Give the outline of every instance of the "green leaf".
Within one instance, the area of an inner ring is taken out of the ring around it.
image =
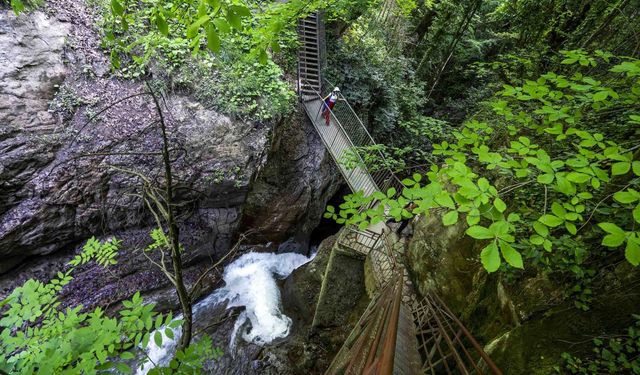
[[[450,211],[443,216],[442,221],[445,226],[449,226],[455,224],[458,220],[458,212],[454,210],[455,211]]]
[[[521,254],[514,249],[511,245],[504,241],[499,241],[500,249],[503,257],[506,261],[509,264],[513,267],[523,269],[523,262]]]
[[[629,171],[631,167],[631,163],[629,162],[617,162],[612,165],[612,175],[621,175],[625,174]]]
[[[544,240],[544,238],[539,235],[532,235],[529,240],[532,244],[536,245],[540,245],[543,244]]]
[[[258,61],[263,65],[267,63],[268,59],[268,56],[266,50],[262,49],[261,49],[258,57]],[[393,189],[392,187],[391,189]],[[394,190],[395,192],[395,189]]]
[[[219,32],[226,33],[230,32],[231,30],[229,23],[223,18],[217,18],[212,21],[213,23],[216,27]]]
[[[221,45],[220,39],[215,29],[214,24],[210,23],[207,27],[207,46],[211,51],[215,53],[219,53]]]
[[[500,260],[499,251],[495,241],[493,241],[483,249],[481,253],[481,261],[484,268],[489,272],[494,272],[498,270],[500,266],[501,261]]]
[[[210,17],[208,15],[204,15],[197,20],[193,23],[187,28],[187,38],[192,39],[198,34],[200,27],[204,24],[209,21]]]
[[[566,178],[570,181],[576,183],[584,183],[588,181],[592,177],[584,173],[575,172],[571,172],[567,174]]]
[[[566,223],[565,221],[565,226],[567,230],[570,234],[574,235],[577,233],[577,229],[575,225],[572,223],[567,221]]]
[[[558,191],[559,191],[567,195],[571,195],[575,194],[576,190],[572,183],[566,179],[566,178],[559,175],[556,175],[556,184]]]
[[[163,340],[162,335],[160,331],[156,331],[153,338],[156,346],[161,347],[163,342]]]
[[[634,218],[637,223],[640,223],[640,204],[639,204],[633,209],[632,213]]]
[[[553,182],[554,178],[554,174],[550,173],[546,173],[548,174],[544,174],[538,175],[537,180],[537,182],[544,184],[550,184]]]
[[[494,201],[494,205],[497,210],[502,213],[503,212],[505,211],[507,207],[505,203],[498,197],[496,197]]]
[[[250,9],[245,6],[239,5],[238,5],[232,5],[231,7],[233,12],[237,14],[242,17],[250,17],[251,15]]]
[[[120,373],[129,374],[133,373],[132,372],[132,370],[127,364],[119,362],[120,363],[116,363],[115,366]]]
[[[626,238],[625,233],[617,233],[615,234],[609,234],[604,237],[602,241],[602,245],[609,247],[617,247],[624,243],[625,239]]]
[[[120,2],[119,0],[111,0],[111,8],[114,15],[118,16],[122,16],[124,13],[124,8]]]
[[[556,227],[560,225],[564,222],[562,219],[557,217],[557,216],[549,214],[545,214],[538,219],[538,221],[549,227]]]
[[[534,230],[542,237],[546,237],[549,233],[549,231],[548,227],[543,224],[539,222],[534,222],[533,225]]]
[[[242,32],[242,28],[241,17],[237,14],[231,11],[228,11],[226,15],[227,16],[227,20],[231,26],[235,29]]]
[[[636,176],[640,176],[640,161],[633,161],[632,166],[633,172]]]
[[[123,360],[127,360],[134,359],[135,357],[133,353],[127,351],[120,354],[120,358]]]
[[[614,199],[620,203],[625,204],[632,203],[638,200],[638,196],[637,196],[631,192],[627,191],[619,191],[621,192],[617,192],[613,195]]]
[[[616,225],[617,224],[606,222],[602,222],[604,223],[599,223],[598,226],[606,232],[612,234],[620,234],[624,235],[625,231]]]
[[[593,95],[593,100],[597,102],[597,101],[601,101],[605,100],[608,96],[608,92],[606,91],[600,91]]]
[[[452,209],[455,209],[455,204],[449,193],[445,191],[441,191],[435,198],[435,202],[442,206]]]
[[[158,13],[155,20],[157,26],[159,30],[163,35],[168,36],[169,32],[168,24],[166,20],[162,14]]]
[[[465,233],[471,237],[477,239],[490,239],[494,238],[494,236],[489,229],[484,227],[475,225],[476,226],[469,227],[466,231]]]
[[[634,236],[627,241],[627,245],[625,249],[625,256],[628,261],[634,266],[640,265],[640,245],[637,240]]]
[[[166,328],[164,331],[165,335],[171,340],[174,340],[174,333],[172,329],[170,328]]]

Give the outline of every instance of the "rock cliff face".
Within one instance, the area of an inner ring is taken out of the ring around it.
[[[612,271],[604,274],[603,279],[594,286],[594,296],[590,311],[583,311],[575,307],[572,301],[565,299],[564,287],[546,275],[529,271],[516,280],[506,280],[498,274],[489,275],[480,265],[479,256],[483,244],[475,241],[464,234],[466,228],[462,222],[450,227],[442,226],[440,217],[435,214],[417,221],[407,252],[411,275],[414,283],[422,293],[433,292],[437,293],[470,330],[505,374],[548,374],[554,372],[553,367],[559,363],[561,352],[589,352],[591,344],[590,338],[605,334],[623,332],[632,322],[631,313],[637,313],[640,305],[639,281],[640,271],[623,262]]]
[[[123,242],[120,264],[110,272],[89,266],[81,272],[68,298],[90,305],[116,301],[136,289],[153,290],[165,285],[163,279],[136,251],[146,244],[154,221],[140,198],[141,174],[161,184],[163,174],[158,153],[161,141],[157,125],[158,115],[151,99],[142,94],[146,86],[141,82],[115,78],[110,73],[108,56],[99,47],[99,37],[95,30],[97,16],[87,9],[84,1],[62,0],[33,13],[16,16],[9,10],[0,8],[0,275],[0,296],[28,277],[46,278],[58,270],[87,237],[117,235]],[[195,275],[204,264],[201,260],[216,257],[227,250],[239,231],[254,230],[256,242],[266,240],[278,244],[292,237],[303,251],[310,233],[337,184],[337,175],[320,141],[300,114],[278,124],[241,122],[203,106],[188,95],[168,92],[163,95],[163,107],[168,123],[180,216],[183,223],[182,240],[189,253],[187,273]]]

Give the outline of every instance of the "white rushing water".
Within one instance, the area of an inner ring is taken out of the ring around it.
[[[268,344],[276,339],[288,336],[291,325],[291,319],[282,313],[280,291],[275,279],[287,277],[297,268],[311,260],[314,256],[308,257],[295,253],[276,254],[272,253],[246,253],[227,266],[223,274],[224,286],[216,290],[206,298],[195,304],[193,309],[194,321],[200,316],[226,300],[230,301],[226,308],[237,307],[245,307],[244,311],[238,316],[230,338],[229,349],[232,355],[239,336],[246,341],[260,345]],[[174,339],[171,340],[163,334],[163,344],[160,348],[150,341],[147,353],[152,362],[158,365],[166,365],[171,357],[181,336],[181,331],[179,327],[174,332]],[[144,375],[151,369],[151,362],[136,371],[140,375]],[[247,320],[251,323],[250,327],[245,324]]]

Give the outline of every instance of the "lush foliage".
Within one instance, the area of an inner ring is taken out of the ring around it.
[[[173,329],[180,326],[181,320],[174,320],[171,313],[164,316],[153,311],[155,304],[144,304],[140,294],[136,293],[130,300],[123,301],[116,317],[110,317],[99,307],[91,311],[85,312],[82,305],[63,308],[57,296],[73,278],[72,274],[79,267],[92,261],[104,267],[115,264],[120,242],[114,238],[103,242],[91,237],[83,247],[83,251],[68,263],[68,268],[47,283],[31,279],[16,289],[6,298],[0,302],[0,370],[14,374],[92,374],[114,371],[121,373],[132,373],[132,362],[144,355],[144,349],[152,339],[161,346],[163,337],[160,330],[169,338],[174,338]],[[149,374],[181,373],[190,374],[201,368],[203,361],[220,355],[220,351],[212,347],[210,339],[206,338],[178,353],[167,368],[155,368]]]
[[[9,3],[9,4],[16,15],[27,10],[33,9],[42,5],[44,0],[2,0],[2,3]]]
[[[640,163],[634,156],[640,146],[637,142],[637,126],[640,122],[640,60],[621,58],[597,78],[584,75],[579,70],[569,75],[548,73],[517,87],[505,85],[490,106],[498,117],[490,117],[491,123],[479,120],[468,121],[459,131],[454,132],[455,143],[444,142],[434,146],[434,153],[446,158],[441,166],[434,165],[424,178],[420,173],[403,181],[406,187],[397,198],[393,189],[386,194],[376,193],[369,197],[358,194],[348,196],[339,213],[327,213],[338,221],[365,226],[385,219],[384,207],[388,207],[388,215],[398,220],[417,214],[428,214],[436,210],[441,213],[443,225],[453,225],[462,219],[468,225],[467,234],[486,243],[480,254],[481,263],[491,273],[506,263],[511,267],[524,268],[523,254],[537,264],[551,264],[554,251],[576,249],[572,257],[578,265],[585,248],[593,247],[596,240],[604,246],[600,251],[622,248],[627,260],[634,265],[640,264],[640,234],[637,227],[640,222]],[[562,63],[568,66],[590,67],[613,62],[611,54],[597,52],[594,56],[579,50],[564,52],[566,58]],[[373,199],[381,202],[377,207],[362,211]],[[410,212],[405,208],[411,201],[417,206]],[[584,272],[577,266],[576,273]]]
[[[634,315],[636,320],[635,324],[628,328],[626,334],[621,335],[609,338],[605,345],[605,338],[597,338],[593,340],[593,356],[586,358],[579,358],[566,353],[562,354],[563,362],[563,366],[555,368],[558,373],[581,374],[585,375],[630,373],[635,374],[640,374],[640,337],[640,316]]]

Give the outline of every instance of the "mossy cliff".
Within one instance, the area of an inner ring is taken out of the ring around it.
[[[416,221],[413,235],[408,245],[408,262],[412,278],[421,293],[434,292],[438,294],[474,335],[505,374],[548,374],[554,372],[553,367],[560,363],[560,356],[564,351],[576,354],[588,354],[592,345],[591,338],[623,332],[632,322],[631,314],[640,312],[640,271],[623,261],[604,274],[593,286],[593,298],[588,312],[578,309],[570,298],[566,298],[565,286],[543,273],[535,273],[525,267],[524,275],[514,281],[508,281],[504,273],[488,274],[481,266],[478,255],[483,244],[472,239],[464,234],[466,227],[462,222],[445,228],[436,214]]]

